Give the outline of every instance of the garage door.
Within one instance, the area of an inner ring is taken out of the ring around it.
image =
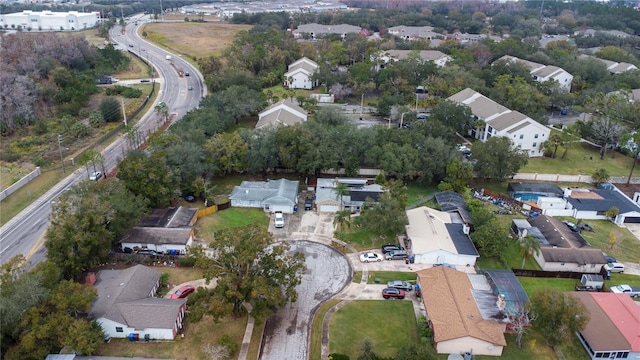
[[[320,205],[319,210],[321,212],[338,212],[339,210],[339,206],[337,205]]]
[[[640,217],[625,217],[624,222],[625,223],[640,223]]]

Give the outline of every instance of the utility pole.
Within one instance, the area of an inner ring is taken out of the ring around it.
[[[62,142],[62,135],[58,134],[58,140],[59,152],[61,160],[62,165],[63,173],[66,173],[64,162],[64,158],[63,157],[61,144]]]
[[[161,20],[164,20],[163,6],[162,1],[163,0],[160,0],[160,8]]]
[[[122,108],[124,120],[124,123],[125,127],[128,126],[126,115],[126,112],[124,103],[124,99],[121,99]]]

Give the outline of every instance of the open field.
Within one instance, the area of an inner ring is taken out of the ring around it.
[[[199,235],[206,241],[212,241],[215,232],[223,229],[247,225],[253,223],[257,223],[261,226],[268,226],[269,219],[261,209],[249,208],[229,208],[204,217],[198,220],[196,224],[199,228]]]
[[[194,58],[200,58],[221,55],[224,49],[232,42],[235,35],[242,30],[248,30],[253,26],[247,25],[236,25],[219,22],[198,23],[190,22],[184,22],[182,23],[149,23],[143,26],[141,33],[146,30],[147,36],[147,40],[155,43],[174,52]]]
[[[403,345],[420,342],[414,310],[411,301],[387,300],[365,300],[363,301],[353,301],[334,313],[330,321],[329,349],[330,353],[338,353],[348,355],[352,359],[357,359],[361,344],[364,340],[370,340],[373,345],[373,349],[378,356],[387,357],[393,356]],[[393,314],[391,319],[384,314]]]

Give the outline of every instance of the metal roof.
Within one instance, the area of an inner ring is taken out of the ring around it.
[[[457,212],[460,216],[462,220],[465,224],[471,224],[471,219],[470,214],[467,208],[466,202],[460,194],[450,191],[440,192],[435,194],[435,198],[436,202],[440,206],[440,210],[446,212]]]
[[[512,310],[516,310],[519,305],[523,305],[529,300],[526,292],[517,278],[511,270],[499,270],[483,270],[481,271],[486,277],[493,291],[497,295],[503,295],[506,301],[507,311]]]

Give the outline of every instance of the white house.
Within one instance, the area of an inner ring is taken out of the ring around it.
[[[316,206],[320,212],[337,212],[341,210],[349,210],[352,212],[359,212],[368,198],[376,202],[384,191],[380,185],[374,184],[371,180],[362,178],[318,178],[316,188]],[[346,186],[346,193],[341,196],[336,191],[340,183]]]
[[[530,235],[536,238],[540,244],[540,251],[534,254],[535,259],[544,271],[557,271],[591,273],[599,273],[606,261],[601,250],[592,246],[577,232],[571,231],[560,219],[542,215],[536,217],[532,217],[527,220],[513,220],[512,228],[519,237]]]
[[[406,238],[405,242],[416,263],[429,264],[446,263],[461,266],[474,266],[479,255],[473,243],[468,235],[470,229],[462,223],[452,223],[451,214],[423,206],[405,211],[409,222],[406,226]]]
[[[232,206],[237,207],[246,207],[259,208],[270,212],[281,211],[284,213],[293,213],[298,200],[298,195],[299,181],[283,179],[278,180],[256,181],[243,181],[240,186],[235,186],[229,197]]]
[[[434,62],[438,67],[442,67],[452,60],[451,57],[437,50],[387,50],[381,52],[376,55],[377,61],[376,70],[383,68],[385,64],[409,58],[411,54],[415,55],[424,62]]]
[[[140,340],[173,340],[181,329],[186,312],[186,299],[167,299],[154,297],[159,286],[160,272],[141,265],[122,270],[101,270],[97,275],[94,285],[98,291],[98,295],[92,306],[89,316],[101,326],[105,334],[115,338],[134,338]]]
[[[94,12],[86,13],[74,11],[64,12],[53,12],[47,10],[40,12],[25,10],[20,13],[0,14],[0,27],[7,29],[15,29],[19,28],[26,29],[52,31],[59,31],[63,30],[68,31],[89,29],[98,25],[101,19],[99,12]]]
[[[178,255],[182,255],[186,254],[187,248],[192,245],[195,237],[194,225],[196,220],[197,209],[191,208],[177,207],[179,208],[156,209],[151,215],[144,219],[137,225],[127,231],[120,240],[121,249],[126,252],[137,250],[152,250],[161,254]]]
[[[578,57],[581,59],[589,59],[589,58],[597,60],[604,64],[609,72],[612,74],[617,74],[622,73],[628,71],[635,70],[639,69],[634,65],[629,63],[623,62],[617,62],[609,60],[599,58],[589,55],[583,54]]]
[[[312,89],[318,86],[318,81],[312,79],[313,75],[320,69],[317,63],[305,57],[302,57],[288,66],[288,70],[284,75],[284,86],[293,89]]]
[[[289,99],[285,99],[273,104],[261,112],[259,114],[256,129],[269,127],[292,126],[307,121],[308,115],[307,111],[302,108]]]
[[[315,39],[324,37],[328,35],[334,34],[339,35],[342,39],[346,38],[347,34],[360,34],[362,30],[360,27],[346,24],[329,25],[325,25],[314,23],[310,23],[308,24],[300,24],[293,32],[294,38],[302,38],[304,34],[308,34],[311,39]]]
[[[484,128],[471,130],[470,135],[484,142],[493,136],[501,136],[508,137],[514,145],[528,152],[530,157],[544,156],[540,144],[549,139],[550,129],[525,115],[519,112],[511,110],[501,105],[481,94],[469,88],[447,98],[451,101],[469,106],[474,117],[485,122]]]
[[[508,63],[513,63],[517,62],[526,65],[529,69],[534,80],[538,82],[557,81],[561,89],[568,92],[570,91],[573,77],[570,73],[559,67],[550,65],[545,65],[517,58],[517,57],[506,55],[496,61],[505,61]]]

